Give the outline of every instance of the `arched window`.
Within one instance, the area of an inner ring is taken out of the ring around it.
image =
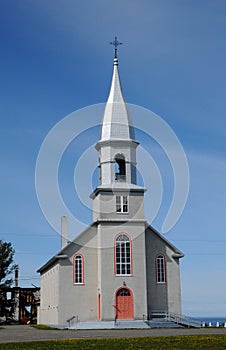
[[[116,296],[130,296],[131,295],[130,290],[129,290],[125,288],[120,288],[117,293]]]
[[[166,283],[166,260],[164,255],[160,254],[156,256],[156,282],[159,283]]]
[[[131,266],[131,253],[132,255],[131,246],[131,241],[127,235],[125,234],[121,234],[116,238],[115,243],[115,274],[118,275],[131,275],[132,271]]]
[[[125,181],[126,179],[126,172],[125,157],[121,154],[119,154],[115,156],[115,180],[118,181]]]
[[[73,276],[73,280],[74,284],[83,284],[84,282],[84,259],[83,255],[79,254],[76,254],[74,257],[74,261]]]

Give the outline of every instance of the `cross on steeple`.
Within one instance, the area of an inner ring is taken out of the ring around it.
[[[115,40],[112,42],[109,43],[115,47],[115,54],[114,58],[117,58],[117,52],[118,46],[122,44],[122,43],[117,40],[117,36],[115,36]]]

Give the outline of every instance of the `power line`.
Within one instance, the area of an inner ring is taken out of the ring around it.
[[[172,241],[177,242],[201,242],[203,243],[208,242],[212,243],[212,242],[216,243],[214,242],[226,242],[226,239],[218,239],[220,240],[212,239],[207,239],[209,240],[203,239],[180,239],[182,240],[178,239],[175,239]]]
[[[61,235],[57,233],[53,234],[49,234],[41,233],[43,234],[38,233],[40,234],[36,233],[30,233],[26,234],[11,232],[12,233],[8,232],[0,232],[0,235],[14,235],[27,237],[27,236],[31,237],[32,236],[44,237],[48,237],[57,238],[55,237]]]

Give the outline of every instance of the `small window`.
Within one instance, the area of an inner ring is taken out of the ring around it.
[[[127,235],[123,234],[120,234],[117,238],[115,242],[115,271],[116,275],[130,275],[131,273],[131,242]]]
[[[128,213],[128,197],[126,196],[116,196],[116,212],[119,213]]]
[[[158,255],[156,258],[156,282],[159,283],[166,283],[166,267],[165,256],[163,255]]]
[[[84,257],[80,254],[76,255],[75,254],[74,261],[74,283],[77,284],[83,284],[84,282]]]

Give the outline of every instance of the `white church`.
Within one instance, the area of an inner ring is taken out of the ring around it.
[[[181,296],[179,260],[185,255],[146,222],[144,215],[144,194],[146,189],[137,185],[136,176],[136,150],[139,144],[135,139],[133,126],[123,94],[118,71],[117,46],[116,47],[111,85],[103,116],[99,141],[95,145],[98,153],[99,183],[91,195],[93,203],[93,222],[71,242],[67,244],[38,270],[41,277],[41,297],[38,315],[38,323],[62,328],[67,327],[75,322],[81,324],[92,322],[101,323],[111,322],[115,324],[123,320],[134,322],[152,318],[152,315],[169,313],[181,315]],[[66,219],[63,217],[63,226]]]

